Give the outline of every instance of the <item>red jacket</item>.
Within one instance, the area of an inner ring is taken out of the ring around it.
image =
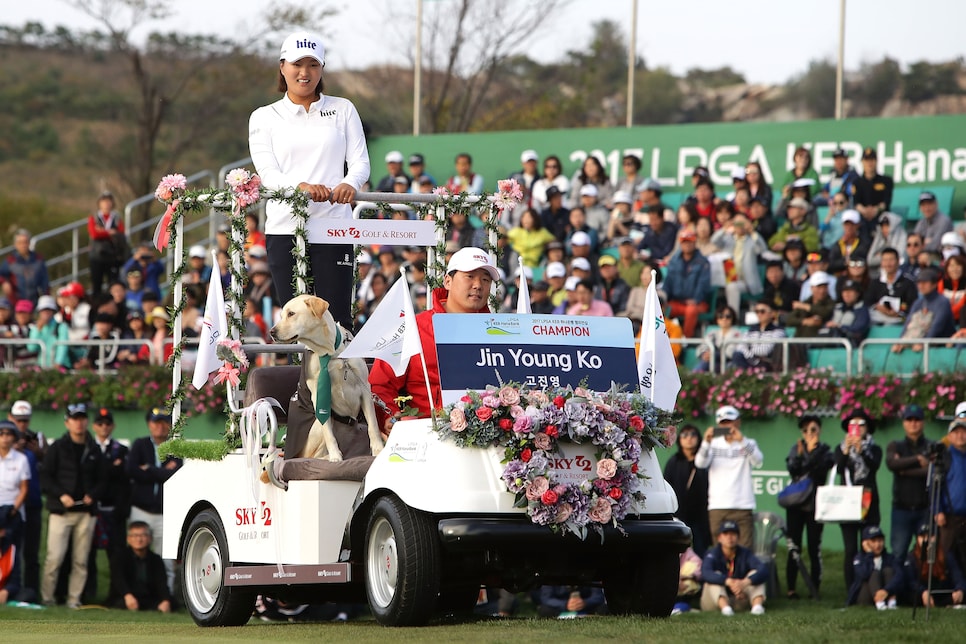
[[[394,399],[398,396],[403,395],[413,396],[407,405],[418,409],[420,417],[427,417],[431,414],[430,399],[427,393],[421,356],[414,356],[410,359],[406,372],[401,376],[396,376],[391,366],[382,360],[376,359],[370,372],[369,379],[372,393],[382,400],[393,414],[400,410]],[[448,298],[448,291],[444,288],[436,288],[433,292],[433,308],[416,315],[417,330],[419,331],[423,354],[426,358],[427,371],[432,393],[432,398],[437,407],[441,407],[441,393],[435,339],[432,318],[435,313],[446,313],[445,305]],[[381,428],[385,426],[385,421],[389,416],[383,408],[377,405],[376,411]],[[489,313],[489,307],[484,305],[477,313]]]

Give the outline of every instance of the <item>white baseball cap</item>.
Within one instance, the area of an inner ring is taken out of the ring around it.
[[[32,416],[32,407],[30,403],[24,400],[18,400],[13,403],[10,411],[10,415],[18,419],[28,418]]]
[[[592,184],[586,184],[581,187],[579,192],[580,196],[590,196],[597,197],[599,194],[598,188]]]
[[[734,407],[730,405],[725,405],[717,409],[715,416],[716,422],[729,421],[734,421],[740,419],[740,412]]]
[[[361,251],[357,257],[357,264],[372,264],[373,262],[372,256],[366,251]]]
[[[572,234],[571,241],[571,246],[589,246],[591,243],[591,239],[588,233],[582,231],[578,231]]]
[[[960,402],[955,409],[955,417],[966,417],[966,402]]]
[[[860,224],[860,215],[857,210],[852,209],[848,209],[842,213],[841,219],[843,223],[847,223]]]
[[[189,250],[189,258],[205,258],[206,254],[204,246],[200,245],[192,245]]]
[[[310,32],[303,31],[293,33],[286,38],[282,45],[280,53],[280,60],[294,62],[306,57],[311,57],[317,60],[320,64],[324,64],[325,53],[325,49],[320,36]]]
[[[566,277],[566,268],[562,262],[552,262],[546,265],[545,275],[548,279],[553,278]]]
[[[38,311],[49,310],[57,311],[59,310],[55,300],[52,296],[47,295],[43,295],[38,298],[36,310]]]
[[[566,279],[565,285],[565,291],[574,291],[577,285],[581,279],[575,276],[571,276]]]
[[[470,272],[480,268],[484,268],[494,281],[501,279],[499,273],[488,254],[480,248],[470,246],[461,249],[455,253],[450,260],[447,267],[447,273],[451,273],[455,271],[466,272]]]
[[[571,265],[571,269],[577,269],[589,272],[591,271],[591,266],[589,260],[585,257],[577,257],[572,260]]]
[[[401,152],[396,150],[393,150],[386,154],[385,159],[385,163],[403,163],[404,158]]]
[[[941,246],[953,246],[963,249],[964,245],[963,239],[954,231],[945,232],[941,237]]]
[[[623,191],[615,191],[612,201],[616,204],[618,203],[633,204],[633,200],[627,192]]]
[[[809,279],[809,284],[813,287],[823,285],[829,285],[831,281],[831,277],[827,272],[823,271],[817,271],[813,273]]]
[[[526,280],[531,281],[533,280],[533,272],[532,268],[527,266],[523,266],[522,269],[520,268],[517,269],[513,275],[518,276],[521,274],[521,270]]]
[[[521,152],[521,163],[532,161],[538,161],[539,157],[535,150],[529,149]]]

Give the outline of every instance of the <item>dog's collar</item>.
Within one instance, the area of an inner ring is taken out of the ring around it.
[[[335,340],[334,347],[336,351],[341,347],[343,338],[341,331],[341,327],[336,323],[336,327]]]

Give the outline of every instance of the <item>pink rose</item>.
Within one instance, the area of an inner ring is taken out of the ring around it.
[[[589,520],[603,524],[610,522],[612,515],[611,503],[606,498],[598,497],[588,513]]]
[[[535,435],[534,440],[534,445],[537,449],[542,450],[547,450],[551,448],[552,442],[550,438],[546,433],[540,432]]]
[[[527,394],[527,397],[531,404],[538,405],[545,405],[550,401],[547,395],[541,391],[532,391]]]
[[[663,442],[666,447],[670,447],[675,444],[677,435],[677,431],[675,427],[669,426],[663,430]]]
[[[455,432],[463,432],[467,427],[467,421],[463,410],[459,408],[455,408],[451,411],[450,416],[451,430]]]
[[[546,505],[553,505],[557,503],[558,499],[558,495],[552,490],[546,490],[541,497],[541,501]]]
[[[617,463],[612,459],[606,458],[600,460],[597,465],[597,474],[600,479],[610,480],[615,476],[617,471]]]
[[[590,391],[583,387],[576,387],[574,390],[574,395],[580,397],[590,399],[593,397]]]
[[[476,416],[480,421],[485,422],[489,421],[493,414],[493,409],[489,407],[481,406],[483,407],[478,407],[475,411]]]
[[[511,417],[515,419],[525,415],[526,411],[519,405],[512,405],[510,408],[510,413]]]
[[[554,523],[560,524],[566,522],[570,517],[573,511],[572,504],[565,502],[560,504],[557,508],[554,520]]]
[[[491,394],[486,394],[482,399],[482,404],[487,407],[494,408],[494,409],[500,406],[500,400],[498,397]]]
[[[542,476],[539,476],[528,482],[525,488],[525,495],[528,500],[535,501],[541,498],[549,489],[549,482],[547,478]]]
[[[525,434],[529,432],[532,426],[532,422],[529,416],[524,415],[515,419],[513,426],[514,433]]]
[[[520,396],[519,392],[516,388],[509,386],[505,386],[499,390],[499,398],[502,404],[509,406],[519,405],[520,400]]]

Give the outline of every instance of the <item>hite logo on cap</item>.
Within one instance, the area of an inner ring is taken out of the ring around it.
[[[295,48],[309,48],[313,50],[317,48],[317,44],[309,40],[295,40]]]

